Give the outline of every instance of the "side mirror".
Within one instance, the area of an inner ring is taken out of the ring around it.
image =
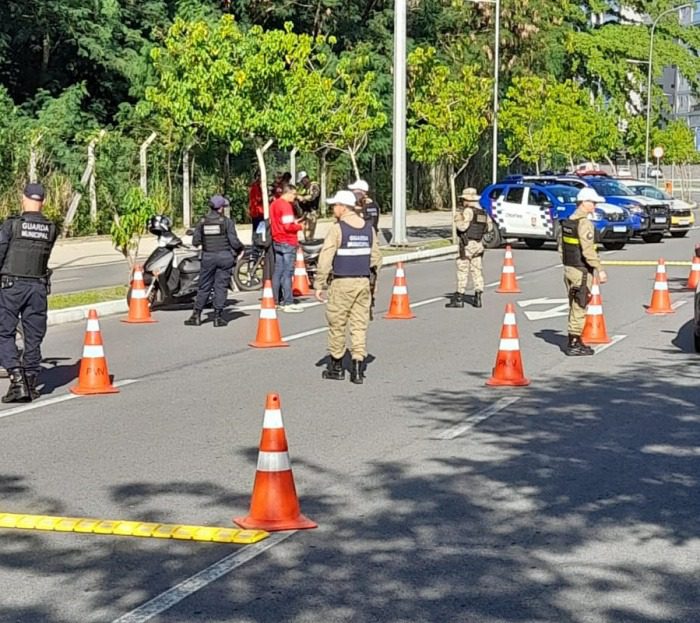
[[[190,228],[186,230],[185,234],[189,236],[192,236],[194,234],[194,230]]]

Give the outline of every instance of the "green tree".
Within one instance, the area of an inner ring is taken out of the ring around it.
[[[143,194],[142,190],[138,187],[132,187],[121,200],[119,210],[113,212],[113,222],[110,233],[115,248],[121,252],[128,264],[131,271],[137,257],[141,239],[146,230],[146,227],[149,217],[156,213],[156,208],[154,202]]]
[[[408,118],[407,147],[414,161],[431,164],[441,161],[448,165],[453,216],[456,211],[456,198],[455,179],[467,165],[478,148],[480,137],[488,125],[491,96],[491,80],[477,75],[473,67],[464,67],[459,74],[454,74],[447,65],[438,59],[435,48],[418,48],[409,55],[410,76]],[[457,235],[453,229],[453,239]]]

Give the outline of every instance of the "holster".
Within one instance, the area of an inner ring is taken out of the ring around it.
[[[589,294],[588,285],[588,272],[581,268],[580,271],[582,276],[581,281],[581,285],[577,286],[572,286],[569,291],[569,295],[570,301],[575,300],[580,307],[583,308],[587,307]]]
[[[375,294],[377,281],[377,277],[378,277],[376,268],[370,268],[370,275],[369,279],[371,299],[371,307],[374,307],[375,301]]]

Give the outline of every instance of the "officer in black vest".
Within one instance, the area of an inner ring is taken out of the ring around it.
[[[228,322],[222,316],[227,297],[227,291],[236,257],[244,248],[237,235],[233,221],[221,213],[229,204],[228,200],[219,194],[209,199],[210,212],[200,220],[195,229],[192,244],[196,246],[202,246],[202,255],[198,289],[193,314],[183,324],[198,327],[201,323],[201,314],[213,289],[214,327],[225,327]]]
[[[37,386],[41,365],[41,345],[47,329],[47,299],[49,284],[49,257],[57,236],[57,227],[41,213],[46,195],[41,184],[27,184],[23,194],[21,215],[8,218],[0,229],[0,363],[8,370],[10,377],[10,387],[1,402],[28,402],[39,397]],[[15,341],[17,328],[20,317],[24,328],[24,355],[22,364]]]
[[[355,211],[355,197],[350,190],[342,190],[326,201],[333,206],[334,216],[339,220],[329,229],[320,252],[314,286],[316,298],[323,303],[323,290],[328,289],[326,316],[328,324],[328,349],[331,355],[328,369],[323,372],[323,379],[343,380],[345,376],[342,363],[346,348],[346,331],[349,324],[352,362],[351,383],[362,384],[364,376],[364,362],[367,355],[366,337],[370,316],[370,277],[372,270],[377,271],[381,264],[381,255],[371,223],[362,219]]]
[[[458,213],[455,218],[456,228],[459,233],[459,256],[457,260],[457,288],[446,308],[463,308],[465,300],[465,293],[470,275],[475,289],[472,305],[477,308],[482,307],[482,295],[484,287],[482,260],[484,252],[483,238],[486,232],[493,230],[493,223],[479,203],[479,196],[474,188],[465,188],[460,198],[465,206],[462,212]]]
[[[560,238],[559,245],[564,267],[564,279],[569,299],[570,306],[568,322],[568,341],[564,352],[569,356],[580,356],[593,355],[595,351],[581,340],[581,336],[585,323],[585,312],[594,273],[597,270],[600,283],[606,283],[608,274],[602,269],[601,262],[595,247],[595,232],[593,224],[587,217],[595,211],[596,204],[605,202],[603,198],[592,188],[587,187],[580,190],[577,196],[577,208],[569,218],[560,220]]]

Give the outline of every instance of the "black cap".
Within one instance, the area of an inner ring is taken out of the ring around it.
[[[220,210],[224,208],[229,206],[229,202],[226,198],[221,195],[213,195],[209,200],[209,205],[212,209],[216,210]]]
[[[45,197],[45,192],[44,188],[41,184],[37,183],[31,183],[27,184],[24,190],[24,196],[32,200],[39,201],[43,201]]]

